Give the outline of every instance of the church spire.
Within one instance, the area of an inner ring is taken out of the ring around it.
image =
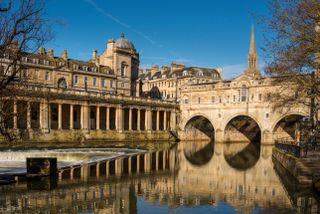
[[[256,51],[255,36],[254,30],[254,26],[252,23],[251,32],[251,36],[249,52],[247,64],[247,73],[253,74],[256,75],[256,74],[260,75],[260,73],[258,69],[257,55]]]

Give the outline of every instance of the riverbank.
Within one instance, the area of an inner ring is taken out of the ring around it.
[[[318,183],[320,178],[320,157],[310,158],[298,158],[290,154],[284,152],[277,148],[273,148],[273,160],[278,164],[279,164],[284,168],[287,173],[289,173],[297,184],[297,188],[313,188],[317,191],[320,192],[320,187]]]

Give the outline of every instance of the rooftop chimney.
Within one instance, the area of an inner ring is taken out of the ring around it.
[[[68,55],[67,50],[63,50],[61,57],[66,61],[68,59]]]

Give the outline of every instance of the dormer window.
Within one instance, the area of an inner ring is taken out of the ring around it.
[[[63,65],[63,64],[60,60],[58,63],[59,68],[60,67],[64,66]]]
[[[79,66],[75,64],[74,63],[73,68],[74,70],[78,70]]]
[[[88,71],[88,67],[87,66],[83,66],[83,70],[86,71]]]
[[[184,71],[183,72],[183,76],[187,76],[188,75],[188,71],[186,70]]]
[[[203,71],[198,71],[197,76],[203,76]]]
[[[33,59],[33,63],[35,64],[39,64],[39,59],[35,59],[37,58]]]
[[[49,65],[49,61],[48,60],[44,60],[44,65],[48,65],[47,66]]]
[[[27,63],[28,58],[26,57],[22,57],[22,62]]]

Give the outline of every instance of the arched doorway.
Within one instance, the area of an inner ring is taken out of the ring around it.
[[[184,129],[188,136],[193,137],[193,139],[198,139],[202,137],[200,136],[204,136],[210,140],[214,140],[215,129],[214,128],[211,122],[206,117],[202,116],[194,116],[187,122],[185,127]]]

